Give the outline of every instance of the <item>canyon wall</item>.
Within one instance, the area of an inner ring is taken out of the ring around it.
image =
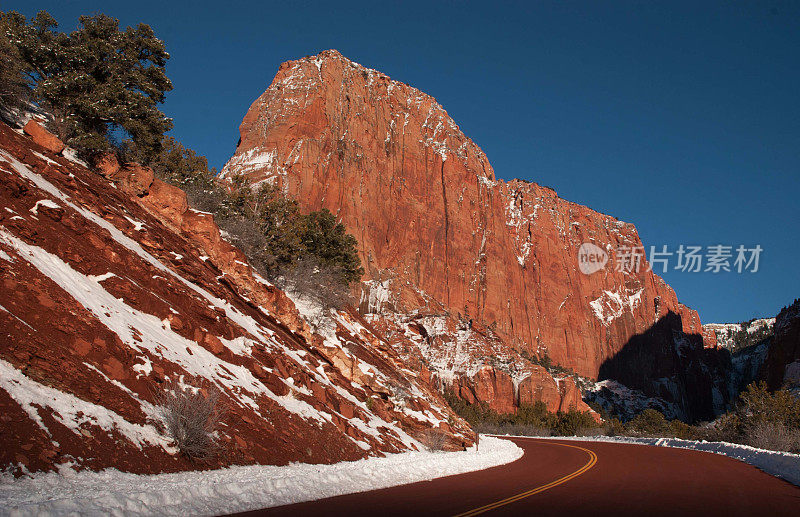
[[[617,354],[631,337],[646,332],[658,319],[671,312],[680,316],[684,332],[702,334],[698,314],[680,303],[672,289],[643,263],[639,271],[616,271],[614,251],[621,246],[638,247],[642,245],[634,226],[560,198],[552,189],[520,180],[498,181],[485,153],[461,131],[435,99],[412,87],[350,61],[332,49],[318,55],[283,63],[269,88],[251,105],[240,127],[238,150],[221,171],[224,178],[243,173],[255,184],[263,180],[277,182],[307,210],[330,208],[358,240],[367,281],[391,284],[385,296],[394,310],[405,313],[419,309],[420,292],[476,327],[489,328],[511,348],[542,358],[546,352],[554,362],[595,379],[603,362]],[[590,275],[580,273],[577,252],[582,243],[593,243],[611,255],[605,268]]]

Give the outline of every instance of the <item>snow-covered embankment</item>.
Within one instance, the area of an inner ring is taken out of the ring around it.
[[[216,470],[150,475],[135,475],[111,469],[99,472],[83,471],[77,472],[65,466],[59,473],[41,473],[17,479],[7,475],[0,476],[0,515],[65,514],[102,515],[113,514],[134,515],[210,515],[245,511],[400,485],[479,470],[512,462],[523,455],[523,451],[510,441],[491,437],[482,437],[477,451],[474,447],[462,452],[408,452],[329,465],[295,464],[284,466],[242,466]]]

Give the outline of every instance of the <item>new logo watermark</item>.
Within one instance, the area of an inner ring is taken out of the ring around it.
[[[579,267],[582,273],[589,275],[598,271],[604,268],[608,261],[608,254],[604,249],[592,243],[583,243],[580,247],[578,253],[578,259]]]
[[[666,273],[669,269],[692,273],[707,272],[713,273],[730,272],[741,273],[745,272],[756,273],[759,268],[760,258],[763,248],[759,245],[749,248],[743,245],[735,246],[718,244],[709,246],[685,246],[681,244],[671,252],[665,244],[659,251],[654,245],[650,247],[649,259],[648,263],[644,247],[619,246],[613,253],[615,271],[637,273],[643,267],[648,271],[654,270],[655,266],[661,265],[660,272]],[[582,243],[578,250],[578,263],[580,271],[585,274],[590,275],[605,268],[609,261],[609,255],[606,250],[592,243]]]

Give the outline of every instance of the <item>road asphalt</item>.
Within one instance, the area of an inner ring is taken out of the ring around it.
[[[563,441],[528,438],[509,438],[525,450],[524,456],[517,461],[490,469],[389,488],[249,512],[247,516],[308,515],[376,515],[382,517],[405,515],[417,517],[431,515],[469,516],[482,515],[635,516],[639,517],[685,515],[708,517],[717,516],[800,516],[800,488],[734,459],[710,453],[665,447],[599,442]]]

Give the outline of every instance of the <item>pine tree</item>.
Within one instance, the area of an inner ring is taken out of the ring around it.
[[[159,152],[152,157],[147,163],[159,178],[184,189],[191,186],[197,185],[207,188],[212,188],[217,172],[215,168],[209,168],[206,156],[197,155],[195,151],[184,146],[170,135],[162,140]],[[141,161],[140,157],[135,154],[135,149],[126,153],[128,161]]]
[[[357,241],[353,236],[346,233],[344,225],[336,222],[335,216],[326,208],[320,211],[312,212],[304,217],[301,236],[301,240],[307,252],[316,257],[325,265],[341,269],[343,278],[346,283],[359,280],[364,272],[357,254]]]
[[[29,73],[30,68],[26,61],[15,37],[19,19],[0,13],[0,107],[2,107],[2,115],[10,121],[14,118],[15,113],[25,108],[30,99],[32,83]]]
[[[2,18],[8,25],[8,31],[26,65],[26,73],[34,83],[34,98],[55,117],[54,128],[65,143],[79,150],[86,156],[118,146],[125,139],[129,139],[144,162],[159,151],[163,134],[172,127],[172,122],[156,107],[173,87],[164,70],[169,56],[162,41],[157,38],[150,27],[144,24],[120,30],[118,20],[103,14],[79,17],[79,29],[67,34],[56,32],[57,22],[43,10],[28,22],[17,12],[3,13]]]

